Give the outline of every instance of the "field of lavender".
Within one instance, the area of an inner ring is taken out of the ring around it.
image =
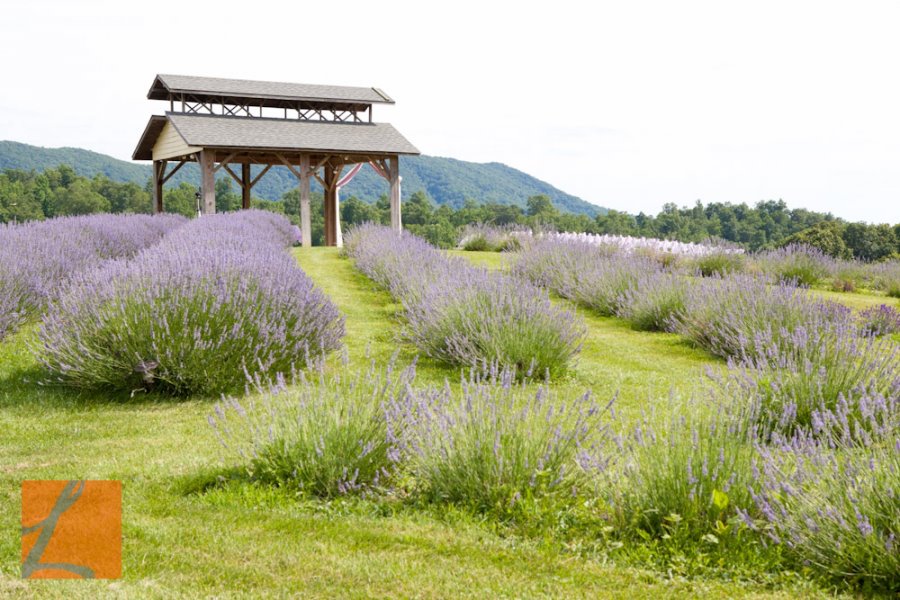
[[[117,583],[42,582],[39,588],[17,579],[18,539],[0,538],[0,595],[189,597],[226,595],[570,597],[895,595],[900,590],[900,314],[890,292],[900,277],[897,264],[839,264],[800,247],[754,256],[719,249],[684,253],[549,236],[505,244],[503,253],[446,254],[411,235],[367,224],[347,233],[345,249],[293,249],[297,234],[282,217],[250,211],[192,220],[152,217],[76,218],[0,229],[1,332],[0,356],[0,495],[14,507],[21,479],[88,477],[122,479],[126,490],[124,577]],[[0,514],[0,529],[16,530],[16,510]]]

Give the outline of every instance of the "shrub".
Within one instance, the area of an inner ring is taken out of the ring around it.
[[[497,362],[522,374],[534,372],[554,377],[562,373],[580,350],[585,331],[583,324],[572,313],[555,308],[544,293],[524,283],[484,271],[468,269],[457,274],[456,278],[433,283],[412,302],[404,301],[408,323],[407,338],[428,356],[453,364],[476,366]]]
[[[810,246],[792,244],[780,249],[767,252],[758,255],[754,258],[763,272],[782,282],[807,287],[814,286],[827,277],[834,265],[834,261],[820,250]]]
[[[734,539],[742,527],[737,519],[739,509],[747,510],[753,503],[747,488],[752,476],[751,465],[754,453],[753,403],[731,400],[716,399],[715,404],[695,401],[685,407],[675,407],[658,428],[653,419],[645,417],[632,431],[618,439],[623,454],[621,480],[611,487],[614,491],[611,503],[614,520],[621,531],[638,539],[651,536],[689,545],[705,542],[717,544],[725,538]]]
[[[468,251],[493,251],[496,249],[490,245],[485,236],[481,235],[475,235],[465,239],[462,245],[462,249]]]
[[[501,252],[515,252],[520,251],[523,247],[523,245],[520,237],[516,235],[511,235],[499,243],[498,250]]]
[[[469,251],[514,251],[521,247],[521,237],[531,237],[531,231],[523,229],[519,226],[514,225],[500,226],[495,226],[483,224],[469,224],[464,227],[460,233],[457,245],[461,249]]]
[[[874,289],[883,291],[890,297],[900,298],[900,260],[895,259],[882,262],[866,264],[863,268],[864,276],[869,286]]]
[[[881,305],[864,310],[859,315],[863,332],[869,334],[876,336],[891,335],[889,334],[900,333],[900,311],[888,305],[882,304]]]
[[[900,350],[893,342],[862,334],[855,322],[845,321],[821,322],[797,327],[789,338],[775,339],[770,330],[757,338],[760,348],[759,352],[739,363],[732,361],[730,368],[734,377],[749,384],[751,391],[759,396],[761,404],[760,418],[766,430],[792,431],[798,427],[811,427],[818,409],[833,410],[843,399],[861,416],[865,409],[857,404],[867,395],[894,397],[900,396]]]
[[[327,374],[320,363],[310,374],[297,373],[290,388],[280,378],[270,385],[263,385],[258,377],[253,384],[260,397],[240,401],[232,398],[223,400],[208,419],[229,458],[242,464],[253,478],[266,483],[298,488],[304,494],[326,498],[353,493],[369,493],[383,491],[391,487],[403,463],[404,421],[388,419],[390,404],[408,404],[404,399],[415,377],[414,365],[396,373],[391,364],[384,372],[373,364],[366,370],[337,370]]]
[[[532,370],[554,376],[563,372],[580,349],[585,327],[571,312],[554,307],[545,292],[504,275],[473,267],[463,260],[447,257],[419,238],[409,235],[399,236],[387,228],[369,225],[356,228],[348,233],[347,252],[361,271],[386,288],[403,303],[408,323],[404,335],[427,355],[451,364],[474,366],[499,362],[502,366],[515,369],[520,375]]]
[[[690,283],[686,277],[666,272],[649,272],[639,277],[635,286],[626,290],[618,302],[617,315],[630,323],[634,329],[645,331],[670,331],[674,329],[677,317],[684,312]]]
[[[865,273],[863,265],[856,261],[838,261],[834,267],[831,287],[833,291],[850,293],[854,292],[865,283]]]
[[[600,315],[609,316],[615,315],[622,307],[623,302],[632,297],[640,279],[650,273],[658,272],[659,266],[650,258],[634,256],[616,256],[594,264],[591,269],[577,275],[572,289],[565,294],[579,303],[592,309]]]
[[[697,345],[721,357],[742,359],[755,357],[761,353],[792,344],[791,337],[798,328],[835,320],[849,320],[850,310],[838,304],[816,299],[801,289],[782,283],[770,286],[765,279],[742,275],[729,277],[705,279],[690,287],[684,311],[678,318],[674,328]]]
[[[744,271],[745,267],[745,257],[742,253],[723,251],[714,251],[696,258],[694,262],[699,273],[704,277],[721,276]]]
[[[604,316],[613,316],[621,309],[623,301],[633,298],[633,292],[640,278],[647,274],[659,272],[662,268],[655,260],[643,255],[624,254],[614,247],[593,245],[580,240],[568,241],[558,238],[552,238],[533,243],[518,254],[512,268],[513,275],[548,289],[591,309]]]
[[[15,329],[31,316],[39,314],[52,296],[76,273],[94,267],[105,260],[132,256],[140,250],[156,243],[165,235],[185,222],[183,217],[164,215],[93,215],[89,216],[61,218],[18,225],[0,225],[0,339]]]
[[[525,280],[563,296],[571,299],[581,276],[594,269],[594,265],[618,253],[619,249],[609,246],[600,246],[581,241],[568,241],[561,238],[550,237],[532,241],[525,250],[517,254],[512,265],[512,272],[515,277]]]
[[[900,590],[900,510],[897,483],[900,470],[900,436],[896,399],[891,407],[883,397],[869,397],[865,402],[871,410],[881,412],[881,428],[860,424],[843,408],[826,412],[821,418],[841,425],[837,428],[817,432],[802,430],[771,445],[759,447],[760,458],[753,487],[753,498],[761,520],[757,523],[748,517],[747,521],[768,535],[769,539],[784,549],[786,558],[798,569],[810,570],[830,579],[843,581],[869,592],[878,592],[896,595]]]
[[[271,224],[285,219],[274,214],[250,211],[232,215],[210,216],[190,223],[155,247],[143,251],[132,260],[115,260],[76,276],[55,301],[40,325],[38,357],[61,382],[75,387],[106,388],[124,391],[155,389],[176,395],[221,393],[242,385],[246,374],[288,372],[312,358],[337,348],[343,333],[343,321],[335,306],[319,291],[285,251],[289,229]]]
[[[531,393],[524,384],[514,385],[512,371],[494,372],[489,375],[471,374],[462,384],[462,393],[456,398],[447,387],[421,393],[407,412],[416,423],[410,427],[411,470],[417,495],[426,502],[449,503],[502,517],[514,515],[522,502],[568,502],[607,466],[605,412],[587,394],[570,401],[556,400],[544,386]]]

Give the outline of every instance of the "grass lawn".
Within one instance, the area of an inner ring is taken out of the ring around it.
[[[898,308],[900,308],[900,300],[881,294],[869,292],[867,293],[852,293],[838,292],[830,290],[815,289],[810,292],[827,300],[838,302],[857,310],[862,310],[884,304]]]
[[[41,370],[28,350],[35,333],[32,326],[0,344],[0,597],[96,598],[105,596],[167,598],[278,596],[323,597],[686,597],[787,597],[824,595],[812,586],[772,591],[753,584],[711,580],[689,581],[608,563],[589,555],[570,553],[551,540],[532,540],[506,536],[488,524],[462,514],[438,514],[383,502],[349,501],[327,503],[297,500],[291,493],[234,480],[222,485],[214,484],[220,469],[216,442],[205,420],[215,400],[203,398],[177,402],[154,396],[111,398],[40,386]],[[124,483],[124,577],[114,581],[20,581],[19,488],[22,479],[74,479],[121,479]],[[706,366],[722,364],[670,335],[634,332],[618,320],[584,314],[590,332],[577,366],[556,388],[563,395],[591,388],[603,399],[619,391],[619,411],[634,416],[656,398],[688,394]],[[329,248],[294,251],[301,265],[337,304],[347,318],[347,349],[353,362],[388,359],[399,346],[401,362],[415,356],[411,347],[399,342],[399,307]],[[422,360],[419,379],[430,383],[459,378],[455,370]],[[471,256],[477,262],[500,261],[501,256]]]

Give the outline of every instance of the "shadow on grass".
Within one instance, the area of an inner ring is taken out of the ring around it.
[[[120,407],[124,405],[143,406],[154,404],[176,404],[188,401],[201,401],[214,402],[219,396],[193,395],[189,397],[178,396],[158,391],[136,390],[130,393],[109,389],[86,389],[74,388],[63,383],[50,380],[47,372],[33,358],[29,363],[21,365],[5,365],[6,368],[0,368],[0,408],[32,407],[39,404],[42,408],[81,409],[102,406],[111,406]]]
[[[213,490],[222,490],[237,485],[253,484],[254,480],[245,468],[234,466],[236,467],[206,467],[199,471],[177,478],[173,482],[173,491],[179,495],[190,496],[202,495]]]

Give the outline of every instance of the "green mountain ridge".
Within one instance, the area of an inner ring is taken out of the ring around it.
[[[606,209],[564,192],[547,183],[499,162],[477,163],[450,158],[421,155],[417,157],[401,157],[402,189],[404,199],[416,191],[424,190],[436,204],[460,208],[468,198],[478,202],[516,205],[524,208],[528,197],[539,194],[547,194],[556,207],[567,212],[592,216],[607,213]],[[133,182],[143,187],[151,175],[151,165],[133,163],[81,148],[47,148],[11,141],[0,141],[0,169],[15,169],[41,171],[64,164],[71,165],[77,174],[88,177],[101,174],[116,182]],[[342,191],[343,197],[354,196],[372,203],[388,191],[388,184],[370,168],[363,168]],[[255,196],[271,200],[279,200],[284,192],[298,185],[295,176],[283,167],[274,167],[262,178],[253,191]],[[182,182],[199,183],[199,175],[196,165],[190,164],[181,169],[166,186],[176,185]],[[320,189],[315,181],[312,189]],[[229,176],[220,172],[220,178]]]

